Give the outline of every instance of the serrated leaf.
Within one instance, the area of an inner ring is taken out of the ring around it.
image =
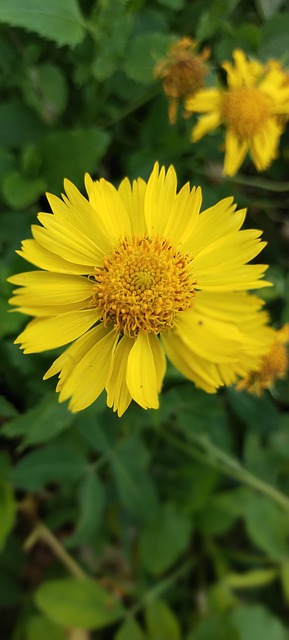
[[[164,601],[160,600],[154,600],[146,606],[145,611],[146,624],[148,633],[150,640],[181,640],[181,630],[177,619],[174,613]]]
[[[59,191],[63,189],[63,179],[67,178],[79,186],[83,186],[83,179],[85,172],[95,172],[99,162],[106,150],[110,140],[109,134],[105,131],[96,127],[84,129],[76,129],[68,131],[53,132],[45,138],[39,147],[43,159],[42,170],[43,174],[47,180],[49,189]]]
[[[80,517],[76,525],[75,531],[66,541],[66,547],[70,548],[87,542],[93,538],[99,526],[104,504],[104,493],[103,486],[98,477],[93,471],[90,471],[84,478],[80,486],[79,491]]]
[[[140,556],[143,565],[147,571],[154,575],[159,575],[168,569],[178,558],[185,549],[188,543],[192,529],[192,525],[191,518],[177,511],[173,505],[166,504],[159,507],[156,517],[147,523],[143,529],[140,538]]]
[[[2,431],[7,438],[12,438],[21,436],[23,438],[22,447],[25,446],[39,444],[52,440],[58,434],[73,424],[74,419],[73,415],[69,412],[64,404],[59,403],[55,393],[52,392],[45,395],[33,408],[29,409],[23,414],[19,415],[3,426]]]
[[[61,580],[53,580],[42,584],[35,594],[35,601],[40,610],[49,618],[59,624],[71,628],[98,629],[109,625],[115,622],[123,615],[124,611],[122,605],[113,595],[98,584],[90,580],[83,580],[63,579]]]
[[[38,490],[49,482],[74,481],[80,478],[84,473],[86,469],[86,461],[81,454],[68,446],[53,443],[42,448],[31,451],[16,464],[11,473],[11,478],[12,482],[15,487],[32,491]]]
[[[34,32],[43,37],[54,41],[59,45],[65,45],[74,46],[83,40],[85,33],[84,22],[78,4],[76,0],[49,0],[49,2],[39,4],[39,0],[1,0],[0,7],[0,22],[16,27],[21,27]]]

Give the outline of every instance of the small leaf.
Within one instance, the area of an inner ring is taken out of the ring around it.
[[[34,615],[28,620],[26,632],[27,633],[26,640],[66,640],[67,636],[64,630],[57,625],[55,623],[44,617],[39,615]]]
[[[83,475],[86,469],[86,461],[81,454],[68,446],[53,443],[30,452],[15,465],[11,473],[11,478],[12,482],[15,487],[31,491],[38,490],[49,482],[74,481]]]
[[[14,525],[16,517],[16,503],[13,490],[9,481],[4,479],[0,479],[0,515],[1,513],[0,522],[0,551],[2,550],[5,544],[7,537],[12,529]]]
[[[91,540],[95,534],[99,526],[104,504],[104,495],[103,486],[98,477],[94,472],[90,471],[84,478],[79,490],[80,518],[77,523],[75,532],[66,540],[65,546],[69,548],[85,543]]]
[[[50,39],[60,45],[65,45],[74,46],[82,41],[85,34],[84,23],[76,0],[49,0],[49,2],[39,4],[39,0],[1,0],[0,9],[0,22],[16,27],[22,27],[28,30],[33,31],[42,37]]]
[[[175,615],[165,602],[158,600],[154,600],[148,604],[145,610],[145,614],[147,629],[150,640],[181,640],[181,633],[178,621]]]
[[[237,630],[235,630],[232,624],[224,614],[215,614],[200,621],[194,629],[189,634],[185,640],[240,640]],[[248,636],[247,640],[249,640]]]
[[[177,512],[174,506],[170,504],[165,504],[159,508],[157,516],[146,524],[140,536],[140,552],[141,560],[146,570],[155,575],[159,575],[165,571],[177,560],[180,555],[186,548],[191,534],[192,528],[191,518],[180,512]]]
[[[53,580],[42,584],[35,594],[35,601],[40,610],[52,620],[59,624],[70,628],[97,629],[110,625],[119,619],[124,613],[122,605],[116,600],[114,596],[98,584],[90,580],[83,580],[63,579],[61,580]]]
[[[2,188],[4,197],[7,203],[12,209],[19,210],[28,207],[38,201],[40,195],[44,194],[46,187],[46,181],[42,178],[29,179],[23,176],[19,172],[15,171],[7,175],[6,175],[2,182]]]
[[[285,629],[279,620],[279,619],[274,616],[261,605],[242,605],[242,606],[235,608],[230,617],[232,623],[238,632],[240,640],[246,640],[250,639],[259,640],[286,640]]]
[[[132,618],[128,618],[124,623],[117,632],[113,640],[146,640],[144,633],[136,620]]]
[[[226,576],[225,581],[226,584],[233,589],[247,589],[265,586],[275,580],[278,574],[277,569],[257,569],[251,571],[245,572],[241,574],[231,573]]]

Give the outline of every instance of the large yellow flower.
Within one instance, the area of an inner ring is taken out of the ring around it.
[[[248,151],[258,171],[263,171],[270,165],[277,155],[280,137],[283,131],[286,118],[289,114],[289,87],[284,81],[284,71],[277,65],[269,65],[265,67],[256,61],[248,60],[242,50],[234,50],[233,55],[235,65],[225,62],[222,66],[227,74],[227,88],[210,88],[201,90],[195,95],[187,99],[185,105],[188,112],[197,112],[204,113],[192,131],[192,141],[196,142],[207,133],[222,124],[226,126],[225,145],[224,174],[231,176],[235,175],[244,160]]]
[[[165,353],[181,372],[205,391],[212,393],[220,386],[231,383],[258,365],[271,340],[271,331],[263,324],[257,336],[251,336],[251,325],[259,322],[262,301],[256,296],[247,294],[247,290],[265,286],[261,278],[267,266],[247,263],[257,255],[264,245],[257,230],[239,230],[245,218],[245,210],[237,211],[232,198],[227,198],[200,214],[201,190],[185,185],[178,194],[176,174],[172,165],[167,172],[156,163],[147,183],[140,178],[131,185],[126,177],[117,189],[104,179],[95,182],[87,175],[85,181],[89,200],[82,196],[75,186],[66,179],[63,201],[53,195],[48,195],[53,214],[41,212],[38,216],[41,225],[32,226],[33,239],[24,240],[20,255],[41,269],[12,276],[9,281],[19,286],[10,302],[21,312],[35,317],[17,339],[25,353],[39,352],[72,343],[54,362],[43,378],[59,374],[58,389],[61,401],[70,398],[69,408],[76,412],[87,407],[106,389],[108,405],[121,415],[133,399],[144,408],[158,408],[158,398],[166,368]]]

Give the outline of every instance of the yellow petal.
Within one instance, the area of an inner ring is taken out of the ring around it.
[[[240,141],[234,133],[229,129],[227,129],[225,140],[225,154],[223,172],[224,175],[233,176],[237,173],[245,158],[248,150],[248,142],[245,140]]]
[[[209,112],[219,110],[221,102],[222,93],[219,89],[213,88],[207,89],[202,89],[192,96],[187,98],[185,102],[185,109],[190,112]]]
[[[146,188],[146,184],[143,179],[134,180],[132,186],[127,177],[121,183],[118,189],[118,192],[130,217],[132,235],[142,235],[146,232],[146,227],[144,213],[144,201]]]
[[[198,120],[197,124],[193,128],[191,134],[191,138],[192,142],[196,142],[202,138],[203,136],[217,128],[222,122],[222,117],[220,112],[215,111],[207,115],[201,116]]]
[[[154,355],[151,348],[150,340],[147,334],[140,332],[135,340],[134,344],[128,356],[127,369],[127,375],[126,380],[129,391],[133,399],[144,409],[151,408],[157,409],[159,407],[158,392],[158,383]]]
[[[73,311],[48,318],[38,318],[31,321],[15,341],[16,344],[20,344],[25,353],[34,353],[56,348],[72,341],[76,339],[84,333],[99,319],[99,314],[94,308],[93,310]]]
[[[118,242],[121,238],[131,236],[131,229],[130,218],[123,202],[118,192],[113,185],[104,179],[93,182],[87,173],[85,179],[85,183],[91,205],[95,210],[100,218],[103,226],[110,239],[112,245]]]
[[[170,166],[166,174],[163,166],[159,172],[158,162],[156,163],[148,181],[145,196],[144,207],[147,230],[149,235],[164,235],[166,227],[170,224],[173,206],[176,196],[177,180],[174,168]]]
[[[240,332],[234,324],[230,322],[223,322],[198,313],[197,309],[193,309],[178,315],[175,330],[190,351],[200,357],[215,363],[235,362],[238,358],[242,336]]]
[[[126,381],[127,363],[130,352],[134,344],[134,339],[124,336],[120,340],[116,348],[112,362],[111,371],[106,384],[107,398],[107,405],[117,412],[119,416],[123,415],[132,400],[132,397],[128,389]]]
[[[190,352],[187,346],[177,334],[172,332],[166,334],[162,334],[161,339],[164,345],[166,353],[173,364],[183,375],[196,384],[196,386],[202,389],[208,393],[215,393],[217,389],[222,383],[221,379],[214,364],[198,357],[195,353]]]
[[[8,281],[14,284],[20,285],[23,287],[14,291],[15,297],[11,299],[11,304],[39,306],[43,305],[47,306],[54,305],[68,304],[86,300],[92,299],[93,291],[92,282],[88,279],[84,277],[75,275],[57,274],[45,271],[31,271],[18,274],[10,277]]]
[[[92,266],[77,264],[68,261],[59,255],[57,255],[46,249],[33,239],[28,239],[21,242],[21,250],[16,251],[23,259],[42,269],[59,273],[74,274],[84,275],[92,273]]]

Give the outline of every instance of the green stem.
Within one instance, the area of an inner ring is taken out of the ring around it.
[[[171,587],[177,580],[188,572],[192,568],[195,563],[195,558],[191,558],[187,560],[179,567],[169,576],[147,591],[144,594],[141,598],[128,612],[128,616],[131,617],[135,616],[146,604],[148,602],[153,600],[157,598]]]
[[[52,550],[54,554],[75,578],[83,580],[88,578],[88,576],[68,553],[59,541],[54,535],[42,522],[38,522],[36,526],[27,539],[24,545],[24,549],[28,551],[39,541],[46,543],[48,547]]]
[[[194,444],[197,444],[198,448],[186,441],[181,440],[164,429],[161,429],[161,434],[178,449],[182,451],[191,457],[211,466],[222,473],[241,482],[272,500],[288,512],[289,512],[289,498],[284,494],[274,487],[268,484],[243,467],[238,461],[219,448],[206,438],[198,436],[190,433],[189,438],[194,440]]]

